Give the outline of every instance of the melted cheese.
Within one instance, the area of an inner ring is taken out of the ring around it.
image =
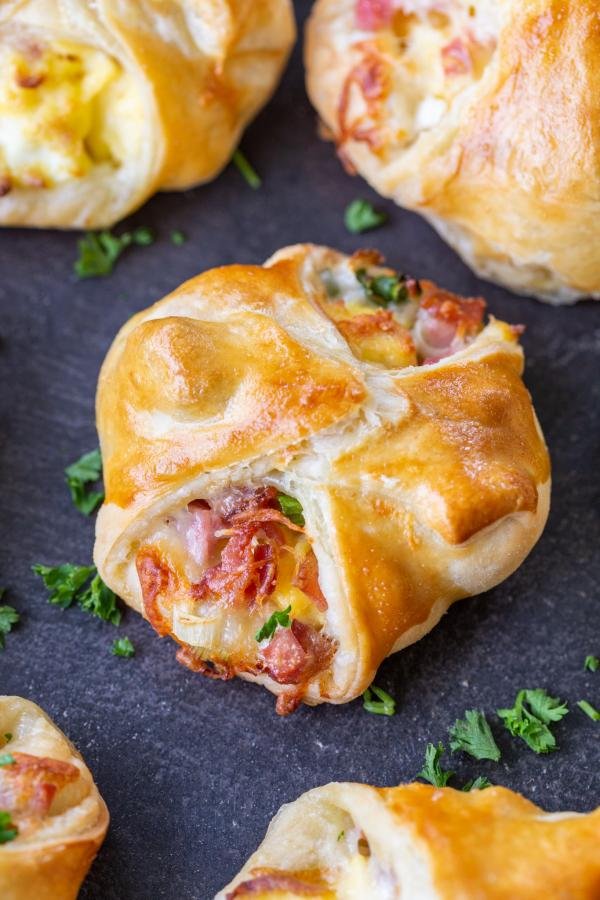
[[[355,854],[337,873],[320,873],[331,885],[317,894],[309,894],[317,900],[396,900],[395,880],[381,871],[373,858]],[[278,889],[251,894],[255,900],[298,900],[308,895],[304,893]],[[291,877],[295,877],[295,873],[290,872]]]
[[[140,135],[139,114],[135,113],[135,93],[130,78],[111,57],[99,50],[67,42],[57,42],[45,48],[34,46],[21,48],[5,45],[0,51],[0,176],[6,189],[17,187],[42,188],[85,177],[96,164],[117,166],[127,152],[133,152]]]

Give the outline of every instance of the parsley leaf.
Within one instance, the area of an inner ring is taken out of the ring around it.
[[[64,609],[70,607],[75,600],[83,610],[115,625],[119,624],[122,615],[116,603],[116,595],[104,583],[98,574],[95,566],[80,566],[67,563],[56,567],[50,567],[39,564],[32,566],[33,572],[42,578],[46,587],[50,592],[49,602]]]
[[[10,732],[6,732],[3,736],[7,742],[10,742],[12,740],[13,734]]]
[[[18,834],[18,827],[12,823],[10,813],[5,811],[0,811],[0,845],[11,841],[16,838]]]
[[[0,754],[0,767],[8,765],[12,765],[16,763],[14,756],[10,753],[6,753],[4,754]]]
[[[32,565],[32,571],[43,579],[45,586],[51,592],[47,602],[65,609],[71,606],[83,586],[96,571],[95,566],[80,566],[67,563],[56,567],[50,567],[39,564]]]
[[[356,199],[347,206],[344,216],[344,222],[348,231],[352,233],[357,234],[374,229],[386,223],[388,217],[385,212],[377,211],[370,202],[362,199]]]
[[[104,499],[104,492],[88,491],[86,484],[100,481],[102,469],[101,451],[97,449],[83,455],[65,469],[66,480],[71,494],[72,501],[79,511],[89,516]]]
[[[483,711],[473,710],[465,710],[465,719],[456,721],[454,725],[449,730],[451,740],[449,745],[453,751],[462,750],[477,759],[487,759],[498,762],[501,755]]]
[[[600,721],[600,711],[594,708],[588,701],[584,700],[577,701],[577,706],[591,719],[594,721]]]
[[[248,185],[255,190],[261,187],[262,181],[260,177],[247,158],[240,149],[237,149],[233,155],[232,161]]]
[[[556,749],[556,740],[549,727],[549,723],[560,721],[568,712],[567,705],[558,699],[550,696],[542,689],[529,690],[525,689],[518,693],[513,708],[496,710],[498,714],[511,734],[522,738],[535,753],[543,753],[550,752]]]
[[[478,776],[477,778],[471,779],[463,786],[461,790],[465,792],[468,792],[472,790],[482,790],[492,786],[492,784],[487,777],[483,776]]]
[[[391,716],[395,714],[395,702],[394,698],[382,689],[373,684],[363,693],[363,708],[368,712],[379,715]],[[373,694],[379,699],[373,700]]]
[[[406,276],[402,274],[372,276],[368,274],[367,269],[358,269],[355,273],[357,279],[364,289],[367,295],[368,299],[380,306],[386,306],[389,304],[402,302],[408,299],[408,290],[406,284]]]
[[[172,231],[170,236],[172,244],[176,246],[182,246],[186,242],[187,238],[184,232],[177,229]]]
[[[600,666],[600,658],[593,655],[586,655],[584,663],[584,669],[592,672],[596,672]]]
[[[114,640],[111,649],[113,655],[126,658],[132,658],[135,654],[135,650],[134,646],[128,637],[122,637]]]
[[[442,770],[440,763],[440,759],[445,750],[444,746],[440,741],[436,747],[433,743],[428,743],[425,754],[425,763],[422,769],[416,776],[422,778],[431,784],[436,787],[444,787],[453,776],[455,772]]]
[[[7,605],[0,605],[0,650],[4,649],[5,645],[5,637],[12,629],[13,625],[20,621],[20,616],[14,607]],[[5,588],[0,588],[0,599],[5,592]]]
[[[111,623],[116,626],[120,623],[121,617],[121,612],[117,605],[115,593],[103,582],[98,574],[96,574],[89,585],[78,597],[78,602],[82,609],[103,620]]]
[[[88,232],[78,243],[79,256],[74,265],[75,272],[80,279],[105,276],[111,274],[118,259],[124,250],[131,245],[148,246],[155,240],[152,231],[146,227],[140,227],[131,232],[125,232],[119,236],[114,235],[108,230],[97,232]]]
[[[281,512],[294,524],[303,527],[305,523],[302,506],[297,499],[283,493],[279,493],[277,499]]]
[[[285,628],[290,627],[291,623],[290,615],[291,611],[291,605],[282,611],[275,611],[263,625],[255,635],[255,640],[258,642],[271,638],[274,634],[278,626]]]

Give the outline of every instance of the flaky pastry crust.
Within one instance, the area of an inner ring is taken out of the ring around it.
[[[245,126],[269,98],[277,83],[295,36],[294,14],[289,0],[5,0],[0,10],[0,224],[72,228],[108,227],[134,210],[158,190],[182,190],[212,179],[230,159]]]
[[[310,703],[348,701],[366,690],[383,658],[415,641],[431,629],[454,600],[492,588],[520,564],[539,537],[548,514],[550,479],[548,454],[528,393],[522,382],[523,354],[513,329],[493,319],[466,348],[437,362],[394,369],[359,359],[321,305],[325,294],[319,274],[353,262],[348,257],[323,247],[300,245],[283,249],[263,266],[232,265],[203,273],[130,320],[118,334],[103,365],[97,392],[97,423],[103,455],[106,500],[98,515],[94,558],[102,577],[128,604],[150,618],[160,634],[174,633],[170,619],[157,626],[142,594],[135,558],[158,523],[193,501],[251,484],[271,485],[299,500],[304,511],[306,533],[318,562],[318,579],[325,601],[324,626],[337,648],[331,664],[309,681],[302,698]],[[289,689],[263,672],[236,672],[280,695]]]
[[[35,703],[16,696],[0,696],[0,754],[14,758],[14,763],[4,764],[0,770],[0,811],[11,813],[10,827],[19,829],[16,838],[0,844],[0,896],[5,900],[75,900],[82,882],[105,837],[109,820],[107,808],[83,759],[66,737]]]
[[[597,852],[600,835],[600,809],[583,816],[575,813],[546,813],[527,799],[501,786],[467,792],[415,783],[389,788],[376,788],[362,784],[334,783],[306,792],[298,800],[281,808],[271,823],[264,840],[231,883],[218,894],[216,900],[270,900],[311,896],[324,900],[393,900],[452,900],[472,898],[483,900],[536,900],[541,894],[548,900],[596,900],[600,891],[600,857]]]
[[[596,0],[420,0],[316,0],[307,29],[306,51],[307,85],[312,101],[338,145],[342,158],[382,194],[423,215],[479,275],[553,303],[568,303],[582,297],[600,297],[600,217],[600,19]]]

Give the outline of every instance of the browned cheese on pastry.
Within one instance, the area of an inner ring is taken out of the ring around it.
[[[350,783],[333,783],[308,792],[279,811],[270,824],[265,839],[232,882],[217,895],[218,900],[299,900],[308,896],[323,900],[530,900],[596,900],[600,895],[600,809],[585,815],[573,813],[547,813],[518,794],[499,786],[467,792],[415,783],[385,789]]]
[[[82,758],[65,736],[36,704],[16,696],[0,696],[0,897],[4,900],[76,900],[82,882],[105,837],[109,819],[107,809]]]
[[[600,8],[595,0],[316,0],[307,29],[305,54],[309,95],[348,169],[364,176],[378,192],[423,215],[478,274],[514,289],[558,304],[589,296],[600,297]]]
[[[267,101],[276,86],[296,34],[291,0],[4,0],[0,5],[0,225],[82,228],[107,227],[129,214],[158,190],[183,190],[214,178],[230,159],[247,124]]]
[[[178,659],[190,668],[216,678],[241,677],[261,683],[278,695],[278,712],[289,713],[301,702],[347,702],[366,690],[383,658],[427,633],[454,600],[492,588],[521,563],[541,533],[548,513],[550,482],[549,459],[528,392],[522,382],[523,357],[517,328],[492,319],[485,326],[482,298],[461,298],[428,282],[405,277],[386,267],[377,253],[365,250],[350,257],[324,247],[300,245],[282,250],[263,266],[233,265],[205,272],[127,323],[116,338],[102,367],[97,394],[97,421],[103,455],[106,500],[97,520],[95,560],[104,581],[150,622],[160,636],[171,635],[180,645]]]

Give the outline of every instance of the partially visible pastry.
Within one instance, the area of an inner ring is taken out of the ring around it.
[[[302,701],[342,703],[354,699],[367,688],[383,658],[426,635],[454,600],[491,588],[515,570],[536,543],[547,518],[550,490],[549,458],[529,395],[522,382],[523,356],[516,328],[486,316],[483,298],[464,298],[389,269],[374,250],[346,256],[326,247],[300,245],[283,249],[263,266],[232,265],[205,272],[123,325],[102,366],[97,395],[97,424],[102,448],[106,500],[98,515],[94,559],[103,580],[161,634],[179,643],[177,659],[192,670],[220,680],[238,676],[261,684],[277,695],[277,711],[291,713]]]
[[[500,786],[466,792],[415,783],[385,789],[350,783],[334,783],[305,793],[297,801],[282,807],[272,821],[263,842],[231,883],[218,894],[216,900],[298,900],[309,897],[325,900],[532,900],[596,900],[600,895],[600,808],[586,816],[573,813],[546,813],[527,799]]]
[[[0,897],[4,900],[75,900],[82,882],[106,834],[109,818],[107,809],[82,758],[65,736],[35,703],[15,696],[0,696]]]
[[[107,227],[126,216],[158,190],[182,190],[214,178],[232,156],[244,128],[274,91],[296,33],[290,0],[24,0],[7,0],[0,4],[0,225],[87,228]]]
[[[425,216],[478,274],[514,289],[558,304],[588,296],[600,297],[600,174],[600,30],[596,0],[317,0],[307,28],[306,59],[308,92],[348,167],[364,176],[380,193]]]

